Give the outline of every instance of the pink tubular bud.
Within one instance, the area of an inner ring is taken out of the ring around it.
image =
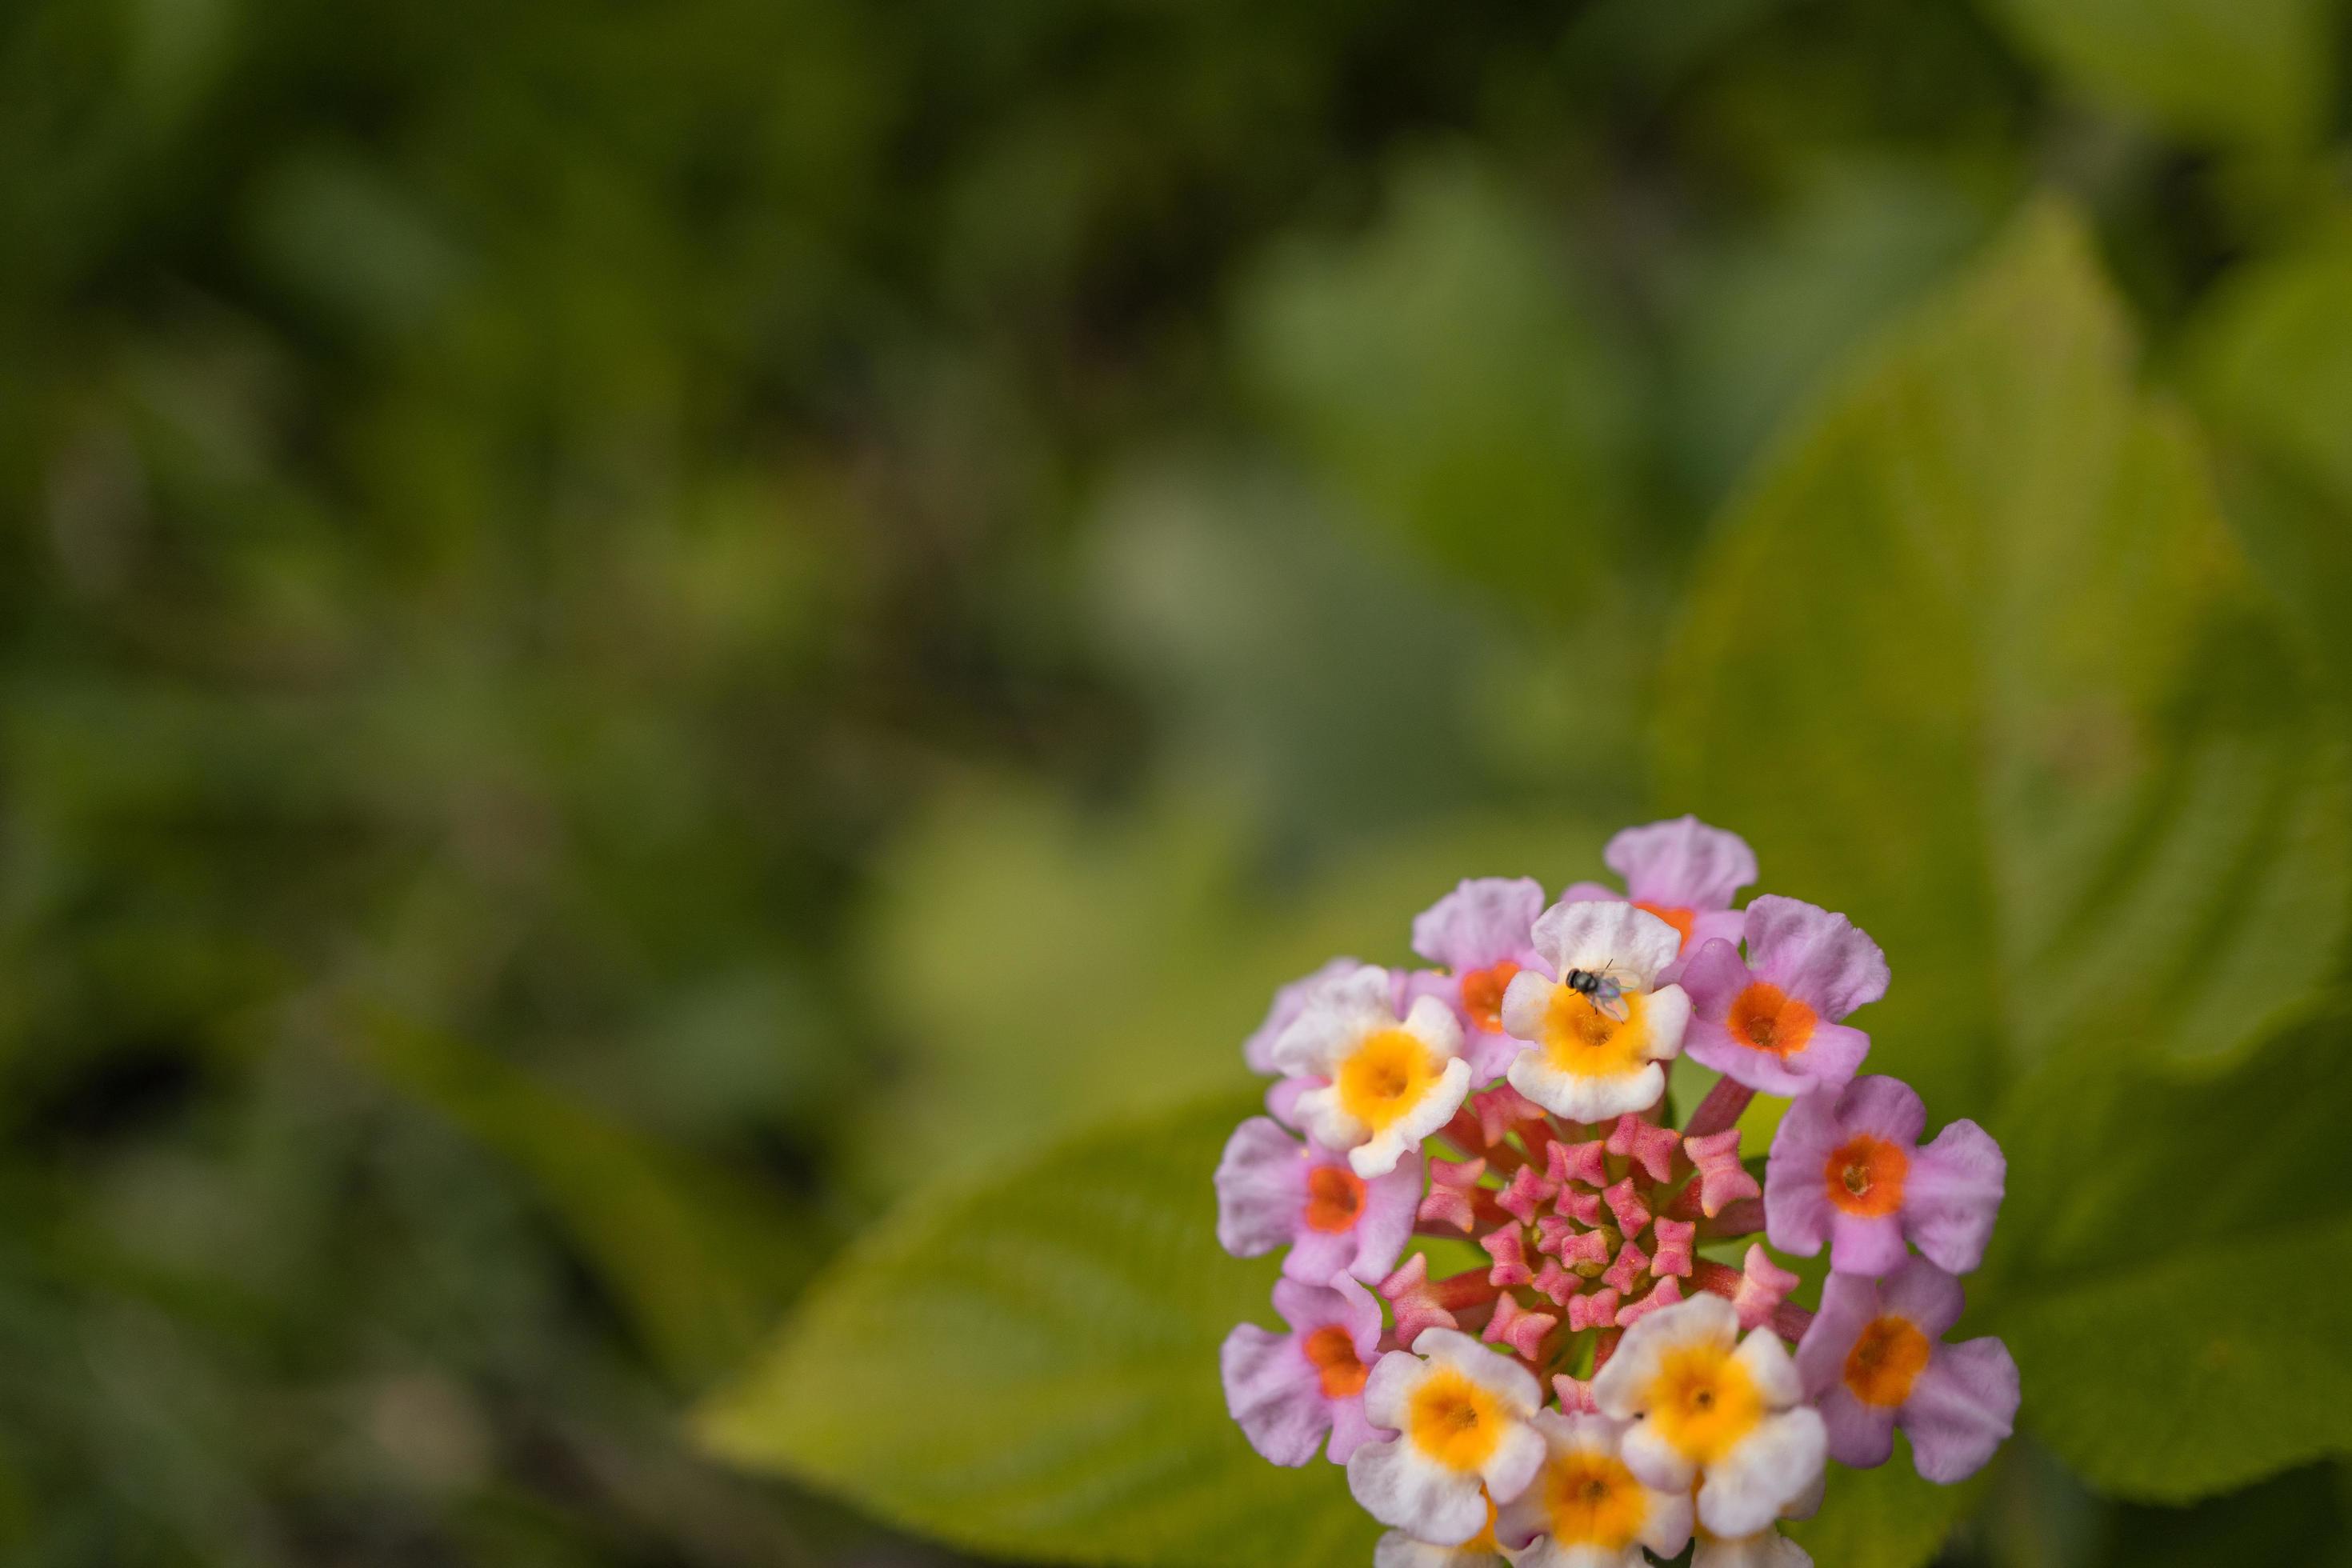
[[[1475,1194],[1487,1163],[1481,1158],[1459,1163],[1433,1159],[1428,1163],[1432,1186],[1416,1211],[1418,1220],[1451,1226],[1466,1234],[1475,1228]]]
[[[1605,1145],[1607,1152],[1632,1159],[1655,1182],[1665,1182],[1672,1173],[1675,1157],[1681,1141],[1679,1133],[1645,1120],[1639,1114],[1621,1115]]]
[[[1486,1147],[1491,1148],[1501,1143],[1509,1131],[1519,1123],[1543,1123],[1546,1112],[1506,1082],[1471,1097],[1468,1103],[1477,1121]]]
[[[1610,1288],[1597,1291],[1575,1296],[1567,1303],[1568,1320],[1570,1330],[1580,1331],[1587,1328],[1613,1327],[1620,1301],[1619,1292]]]
[[[1692,1222],[1661,1218],[1654,1222],[1654,1241],[1656,1251],[1650,1264],[1653,1275],[1687,1277],[1691,1274],[1696,1226]]]
[[[1751,1245],[1745,1256],[1740,1285],[1731,1297],[1743,1331],[1755,1328],[1772,1320],[1785,1300],[1799,1282],[1799,1276],[1774,1264],[1761,1245]]]
[[[1629,1237],[1638,1233],[1651,1221],[1651,1213],[1636,1189],[1632,1178],[1628,1177],[1609,1188],[1603,1195],[1622,1233]]]
[[[1494,1286],[1504,1289],[1533,1283],[1534,1275],[1526,1259],[1524,1233],[1517,1226],[1507,1226],[1481,1236],[1479,1245],[1496,1260],[1486,1278]]]
[[[1607,1185],[1606,1142],[1596,1140],[1574,1144],[1554,1141],[1547,1150],[1547,1173],[1557,1188],[1566,1188],[1572,1183],[1580,1183],[1596,1189]]]
[[[1459,1329],[1462,1325],[1456,1314],[1494,1300],[1498,1291],[1483,1274],[1469,1272],[1433,1282],[1427,1277],[1427,1256],[1415,1253],[1381,1284],[1378,1293],[1391,1303],[1395,1314],[1395,1335],[1400,1344],[1409,1347],[1421,1332],[1431,1327]]]
[[[1559,1192],[1553,1205],[1558,1213],[1588,1226],[1597,1226],[1603,1223],[1603,1204],[1601,1194],[1596,1192],[1580,1188],[1568,1188]]]
[[[1679,1279],[1670,1277],[1661,1280],[1648,1295],[1639,1300],[1627,1303],[1620,1309],[1617,1318],[1617,1327],[1629,1328],[1651,1312],[1683,1300]]]
[[[1514,1297],[1506,1292],[1496,1300],[1495,1314],[1482,1337],[1489,1342],[1507,1345],[1528,1363],[1538,1362],[1544,1340],[1560,1321],[1558,1316],[1523,1308]]]
[[[1510,1183],[1496,1201],[1500,1207],[1524,1223],[1534,1223],[1538,1210],[1557,1191],[1556,1184],[1537,1173],[1532,1166],[1522,1165],[1514,1174]]]
[[[1551,1380],[1563,1414],[1599,1414],[1591,1382],[1559,1373]]]
[[[1713,1219],[1733,1200],[1760,1195],[1760,1184],[1739,1164],[1739,1130],[1733,1128],[1706,1137],[1685,1137],[1684,1149],[1696,1168],[1701,1213]]]
[[[1533,1280],[1533,1287],[1557,1305],[1565,1306],[1572,1296],[1580,1290],[1585,1282],[1582,1278],[1563,1268],[1559,1260],[1547,1258]]]
[[[1621,1296],[1628,1294],[1647,1276],[1650,1260],[1638,1246],[1628,1239],[1622,1247],[1615,1260],[1601,1277],[1606,1284],[1617,1290]]]

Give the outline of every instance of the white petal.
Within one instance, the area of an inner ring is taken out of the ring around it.
[[[1351,1494],[1376,1520],[1434,1544],[1457,1544],[1481,1532],[1486,1521],[1486,1500],[1475,1474],[1457,1474],[1424,1459],[1400,1438],[1362,1445],[1350,1457],[1346,1467]]]
[[[1697,1497],[1699,1521],[1712,1533],[1731,1538],[1754,1534],[1769,1527],[1786,1506],[1802,1494],[1823,1469],[1827,1435],[1820,1414],[1807,1406],[1767,1417],[1708,1469]]]
[[[1318,989],[1300,1013],[1275,1041],[1271,1054],[1276,1069],[1286,1075],[1328,1077],[1364,1034],[1395,1021],[1390,1004],[1392,980],[1386,970],[1368,964]]]
[[[1400,1350],[1386,1352],[1374,1363],[1364,1390],[1366,1417],[1376,1426],[1396,1431],[1402,1426],[1406,1405],[1413,1391],[1430,1373],[1429,1363],[1412,1352]],[[1451,1331],[1425,1330],[1423,1336]]]
[[[1553,965],[1555,974],[1564,977],[1571,968],[1609,974],[1630,989],[1649,990],[1659,973],[1679,956],[1681,935],[1671,924],[1627,902],[1591,900],[1555,904],[1538,919],[1532,934],[1535,950]]]
[[[1543,1023],[1556,988],[1555,983],[1533,970],[1523,970],[1512,978],[1506,989],[1499,1013],[1505,1033],[1514,1037],[1530,1041],[1540,1040]]]
[[[1672,1059],[1678,1055],[1691,1012],[1690,999],[1679,985],[1667,985],[1644,996],[1643,1021],[1649,1036],[1643,1047],[1644,1058],[1654,1062]]]
[[[1749,1332],[1732,1359],[1743,1365],[1762,1394],[1769,1409],[1784,1409],[1800,1402],[1802,1397],[1801,1381],[1793,1361],[1780,1339],[1768,1329],[1760,1328]]]
[[[1656,1063],[1647,1063],[1633,1071],[1608,1077],[1572,1074],[1554,1067],[1540,1050],[1527,1050],[1513,1060],[1505,1077],[1524,1096],[1552,1112],[1575,1121],[1598,1122],[1650,1108],[1659,1100],[1664,1089],[1664,1072]]]
[[[1292,1110],[1299,1127],[1324,1148],[1335,1151],[1351,1150],[1370,1135],[1370,1129],[1343,1107],[1338,1088],[1328,1084],[1298,1095]]]
[[[1681,1450],[1656,1436],[1647,1421],[1637,1422],[1626,1435],[1621,1455],[1631,1470],[1646,1486],[1656,1489],[1677,1492],[1686,1490],[1697,1473],[1696,1468]]]
[[[1404,1029],[1420,1039],[1434,1052],[1448,1058],[1461,1056],[1463,1034],[1459,1019],[1452,1008],[1436,995],[1423,995],[1414,1001],[1402,1025]]]

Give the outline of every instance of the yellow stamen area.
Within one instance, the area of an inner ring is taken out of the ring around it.
[[[1501,1441],[1508,1417],[1496,1395],[1453,1368],[1439,1366],[1409,1398],[1404,1429],[1416,1449],[1438,1465],[1456,1472],[1473,1471],[1485,1464]]]
[[[1549,1535],[1562,1546],[1590,1545],[1612,1552],[1622,1552],[1633,1543],[1644,1523],[1649,1506],[1647,1494],[1624,1463],[1611,1455],[1587,1450],[1574,1450],[1553,1458],[1540,1480]]]
[[[1897,1213],[1902,1205],[1909,1157],[1893,1143],[1870,1134],[1856,1134],[1831,1154],[1823,1171],[1829,1197],[1841,1211],[1860,1217],[1882,1217]]]
[[[1415,1035],[1398,1026],[1369,1033],[1339,1068],[1335,1079],[1342,1110],[1376,1133],[1385,1130],[1414,1107],[1442,1074],[1445,1062]]]
[[[1646,1063],[1643,1051],[1649,1034],[1644,1018],[1646,1001],[1643,994],[1627,992],[1621,996],[1628,1016],[1622,1022],[1609,1017],[1578,992],[1564,984],[1553,988],[1543,1025],[1543,1044],[1549,1065],[1573,1076],[1609,1079],[1637,1071]]]
[[[1763,1417],[1765,1407],[1761,1393],[1728,1346],[1706,1342],[1667,1351],[1662,1358],[1660,1369],[1646,1393],[1650,1421],[1655,1433],[1692,1463],[1703,1468],[1717,1462],[1751,1432]]]
[[[1465,972],[1461,976],[1460,989],[1463,1008],[1475,1026],[1488,1033],[1501,1033],[1501,1009],[1504,994],[1522,966],[1508,959],[1489,967]]]
[[[1897,1408],[1907,1399],[1912,1384],[1929,1359],[1930,1346],[1923,1331],[1906,1319],[1886,1315],[1871,1322],[1858,1338],[1846,1361],[1843,1377],[1848,1390],[1864,1405],[1881,1408]]]

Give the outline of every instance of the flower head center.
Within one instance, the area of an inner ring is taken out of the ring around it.
[[[1306,1335],[1301,1347],[1308,1362],[1317,1368],[1321,1390],[1328,1399],[1341,1399],[1361,1394],[1370,1372],[1357,1353],[1353,1341],[1347,1330],[1336,1324],[1321,1327]]]
[[[1802,1050],[1809,1043],[1818,1020],[1815,1011],[1805,1002],[1787,995],[1779,986],[1757,980],[1747,986],[1733,1002],[1727,1021],[1728,1031],[1738,1043],[1784,1059]]]
[[[1619,998],[1628,1016],[1622,1021],[1611,1017],[1580,993],[1564,984],[1554,987],[1543,1024],[1544,1047],[1553,1066],[1579,1076],[1612,1077],[1639,1070],[1645,1063],[1641,1050],[1649,1035],[1643,1017],[1645,1000],[1643,994],[1626,990]]]
[[[1766,1414],[1762,1393],[1728,1347],[1713,1344],[1686,1346],[1665,1354],[1649,1393],[1650,1418],[1656,1424],[1659,1436],[1694,1463],[1703,1466],[1716,1462],[1750,1432]]]
[[[1302,1217],[1308,1229],[1327,1234],[1339,1234],[1351,1229],[1361,1214],[1367,1189],[1365,1181],[1344,1165],[1318,1165],[1310,1168],[1306,1178],[1307,1196]]]
[[[1494,1394],[1453,1368],[1441,1368],[1431,1375],[1409,1401],[1405,1426],[1414,1446],[1442,1467],[1459,1472],[1477,1469],[1491,1456],[1504,1436],[1505,1415]]]
[[[1411,1110],[1440,1075],[1442,1065],[1422,1038],[1401,1026],[1391,1026],[1368,1034],[1339,1068],[1336,1080],[1341,1107],[1351,1116],[1376,1132],[1381,1131]]]
[[[1648,1505],[1643,1490],[1628,1468],[1611,1453],[1575,1449],[1554,1459],[1545,1482],[1544,1496],[1549,1535],[1563,1547],[1587,1546],[1620,1552],[1632,1544],[1643,1526]]]
[[[1520,972],[1521,964],[1507,960],[1493,965],[1463,973],[1459,980],[1462,1005],[1475,1027],[1488,1033],[1502,1032],[1501,1011],[1504,994],[1513,978]]]
[[[1889,1141],[1865,1132],[1851,1138],[1833,1152],[1825,1164],[1824,1176],[1830,1199],[1841,1211],[1858,1217],[1875,1218],[1893,1215],[1901,1209],[1909,1157]]]
[[[1864,1330],[1849,1353],[1843,1374],[1847,1389],[1863,1404],[1880,1408],[1896,1408],[1907,1400],[1914,1381],[1927,1364],[1932,1350],[1924,1332],[1906,1319],[1891,1315],[1877,1318]]]

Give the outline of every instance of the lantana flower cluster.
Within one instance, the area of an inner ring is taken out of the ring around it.
[[[1276,1465],[1341,1464],[1355,1499],[1385,1526],[1376,1568],[1633,1568],[1697,1543],[1693,1568],[1810,1563],[1778,1525],[1822,1503],[1826,1459],[1858,1468],[1886,1463],[1900,1426],[1922,1477],[1952,1484],[1982,1467],[2011,1431],[2021,1392],[2014,1360],[1997,1338],[1947,1343],[2004,1195],[2005,1157],[1976,1123],[1956,1120],[1927,1142],[1921,1098],[1895,1078],[1860,1075],[1871,1040],[1850,1018],[1885,994],[1890,972],[1879,946],[1843,915],[1773,894],[1734,907],[1758,870],[1745,841],[1689,816],[1620,832],[1603,856],[1625,887],[1578,882],[1553,900],[1534,879],[1468,879],[1414,920],[1412,947],[1430,967],[1399,971],[1340,959],[1282,991],[1244,1051],[1253,1068],[1276,1077],[1266,1110],[1235,1131],[1215,1174],[1222,1245],[1242,1258],[1286,1250],[1272,1302],[1286,1329],[1236,1326],[1221,1349],[1228,1407],[1255,1449]],[[1738,1121],[1757,1093],[1790,1099],[1761,1164],[1743,1157]],[[1665,1068],[1680,1054],[1721,1075],[1678,1126],[1671,1116]],[[1784,1255],[1829,1258],[1817,1310],[1790,1300],[1799,1281],[1755,1237]],[[1431,1259],[1449,1254],[1479,1261],[1441,1272]]]

